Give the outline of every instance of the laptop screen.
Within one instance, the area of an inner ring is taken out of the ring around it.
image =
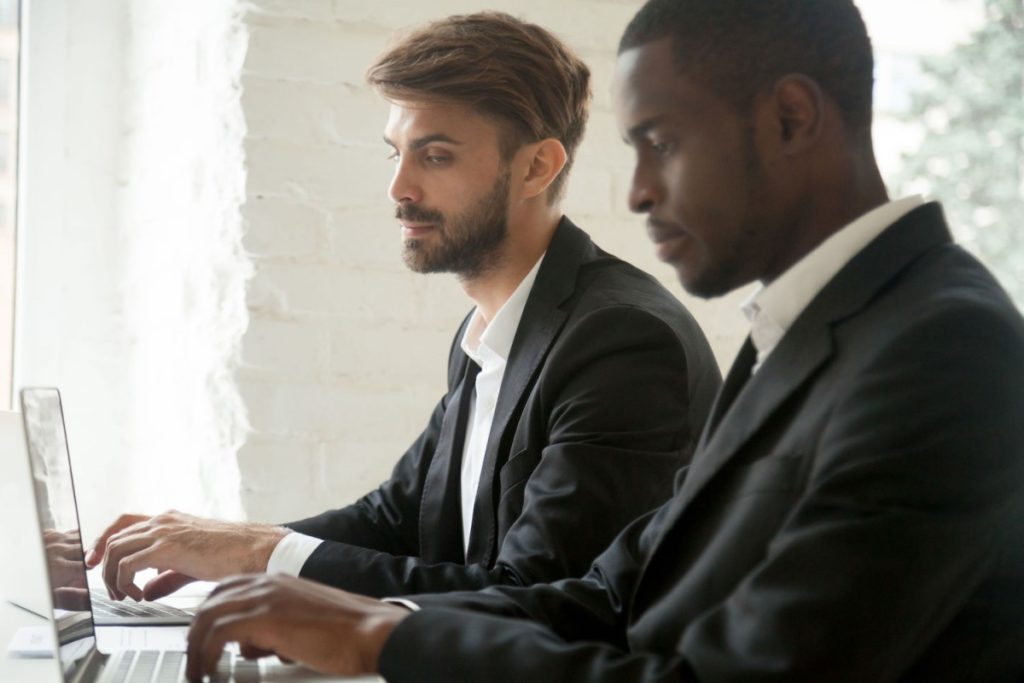
[[[21,391],[22,412],[38,516],[43,535],[47,566],[52,594],[53,618],[56,628],[62,669],[67,680],[95,646],[95,633],[92,619],[85,564],[60,395],[56,388],[26,388]]]

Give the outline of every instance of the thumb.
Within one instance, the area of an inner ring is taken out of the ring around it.
[[[155,600],[171,594],[188,584],[197,580],[193,577],[171,570],[167,570],[160,573],[155,577],[146,583],[143,589],[143,598],[146,600]]]
[[[103,549],[98,546],[99,545],[92,547],[86,552],[84,560],[87,568],[90,569],[96,566],[101,560],[103,556]]]

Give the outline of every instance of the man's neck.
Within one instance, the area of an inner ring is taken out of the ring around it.
[[[803,225],[793,233],[796,238],[786,260],[772,265],[766,276],[761,278],[762,284],[768,284],[834,234],[859,217],[889,201],[887,191],[872,157],[868,157],[858,164],[851,164],[841,182],[808,194],[808,201],[804,209],[802,218],[797,221]]]
[[[479,314],[489,323],[537,262],[545,253],[560,219],[560,211],[555,215],[547,215],[542,219],[530,224],[509,225],[509,235],[496,266],[472,279],[459,278],[463,290],[476,304]]]

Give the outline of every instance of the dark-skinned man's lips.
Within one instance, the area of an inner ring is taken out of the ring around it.
[[[655,219],[649,219],[647,223],[647,232],[650,239],[656,246],[656,255],[662,262],[671,262],[677,259],[685,248],[690,239],[689,234],[681,227]]]

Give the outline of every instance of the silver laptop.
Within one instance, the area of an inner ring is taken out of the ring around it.
[[[45,609],[55,631],[56,654],[65,683],[178,683],[184,681],[185,653],[177,650],[123,650],[104,655],[98,650],[94,619],[95,604],[87,588],[85,562],[79,535],[79,524],[68,456],[59,393],[56,389],[23,389],[21,395],[29,462],[40,533],[43,537],[46,574],[51,591]],[[320,675],[299,666],[281,664],[276,658],[258,661],[246,660],[231,652],[224,652],[213,680],[228,683],[247,683],[261,681],[326,681],[339,679]]]
[[[21,391],[22,416],[40,522],[43,530],[43,541],[50,555],[51,576],[65,603],[73,599],[83,609],[91,609],[96,624],[124,626],[185,625],[190,623],[193,612],[157,602],[112,601],[100,591],[88,591],[87,584],[79,584],[78,564],[84,569],[84,555],[63,412],[59,390],[52,388],[26,388]]]

